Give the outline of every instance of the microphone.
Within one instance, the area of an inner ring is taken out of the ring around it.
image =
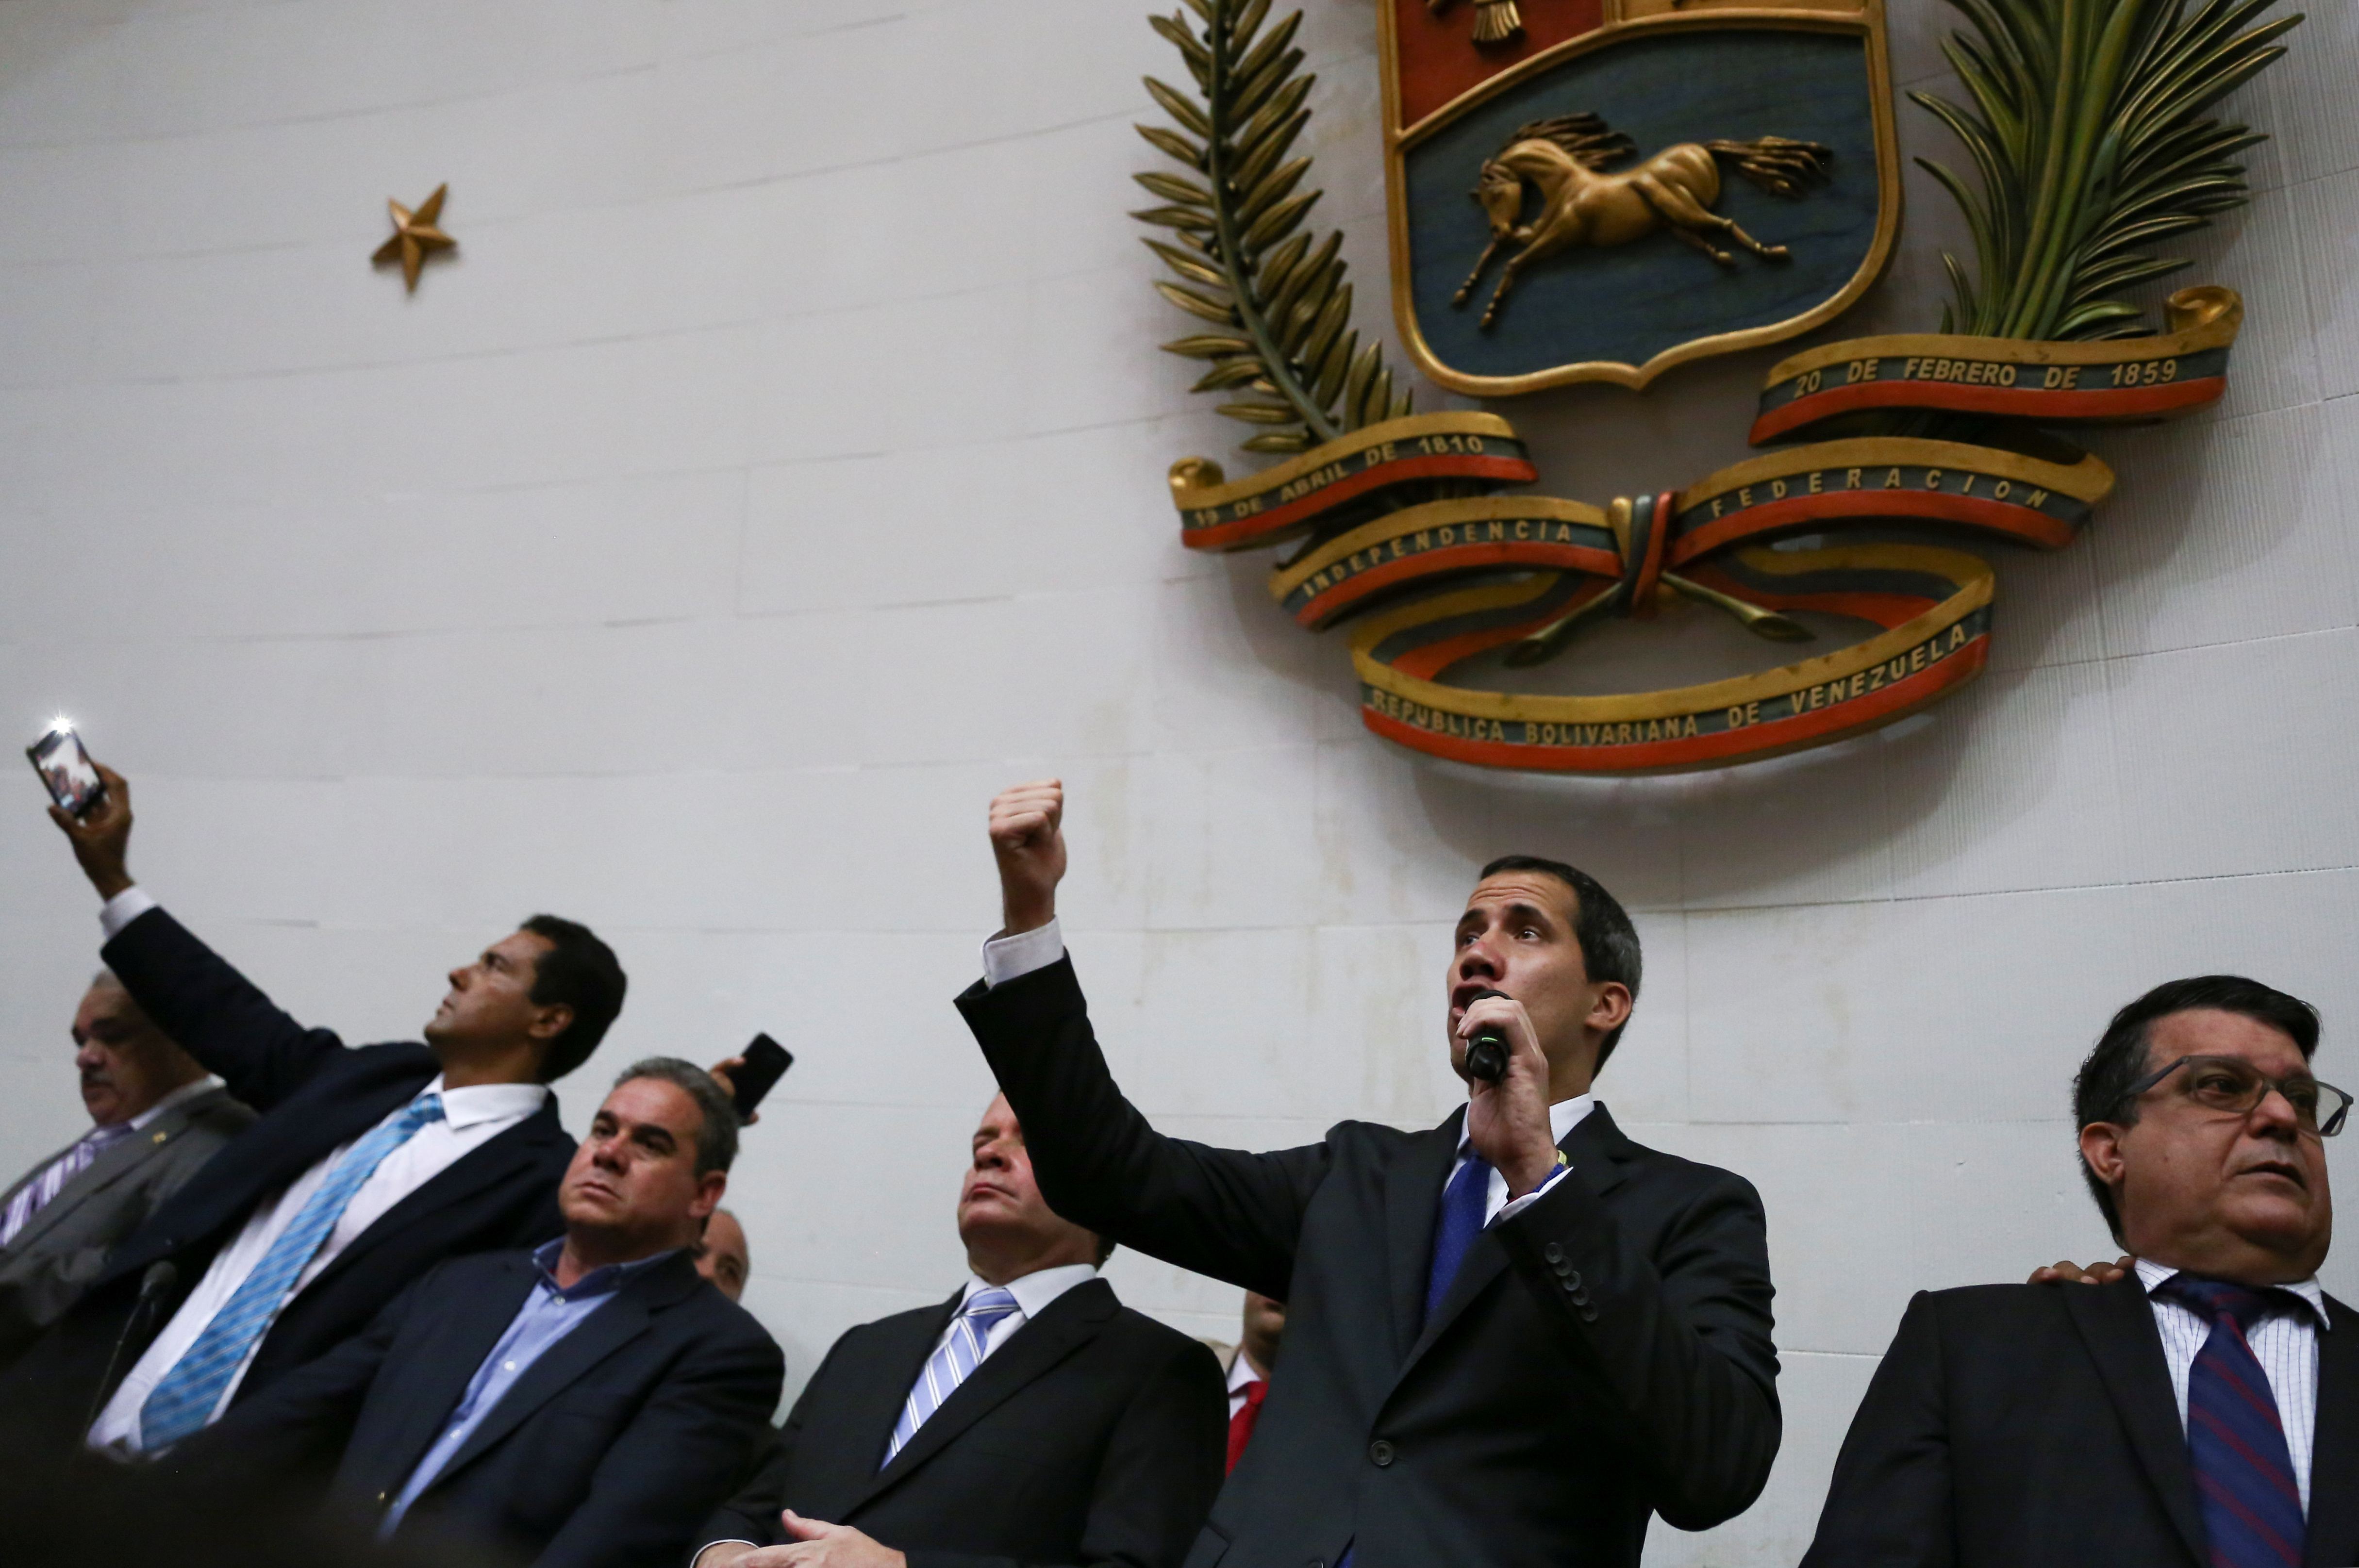
[[[1471,1076],[1483,1081],[1495,1084],[1503,1080],[1506,1073],[1509,1047],[1505,1030],[1494,1023],[1479,1024],[1469,1042],[1465,1054],[1466,1068]],[[1495,998],[1506,999],[1506,993],[1494,989],[1484,989],[1473,993],[1469,1001]]]
[[[168,1260],[152,1263],[142,1275],[136,1300],[114,1346],[103,1378],[81,1429],[85,1436],[97,1421],[114,1388],[116,1373],[125,1349],[153,1304],[175,1287],[179,1275],[178,1265]]]

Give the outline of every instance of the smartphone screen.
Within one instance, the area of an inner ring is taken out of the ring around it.
[[[78,734],[70,729],[54,729],[27,749],[27,754],[58,806],[77,816],[85,816],[106,795],[104,786]]]
[[[757,1034],[743,1052],[746,1064],[733,1075],[734,1105],[741,1119],[751,1116],[761,1101],[793,1063],[793,1055],[765,1033]]]

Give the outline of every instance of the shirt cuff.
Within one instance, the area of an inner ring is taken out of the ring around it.
[[[1054,917],[1045,925],[1028,931],[987,940],[982,948],[982,967],[986,988],[995,988],[1057,963],[1065,954],[1060,924]]]
[[[98,914],[105,938],[111,941],[134,920],[147,912],[159,906],[158,901],[140,887],[134,884],[108,900]]]
[[[1498,1223],[1509,1220],[1530,1206],[1544,1194],[1560,1179],[1569,1173],[1571,1168],[1570,1164],[1560,1162],[1532,1192],[1508,1201],[1500,1210],[1494,1222]]]
[[[715,1546],[723,1544],[742,1544],[759,1549],[756,1543],[738,1538],[721,1538],[714,1541],[709,1541],[698,1548],[690,1560],[691,1565],[701,1563],[704,1553]]]

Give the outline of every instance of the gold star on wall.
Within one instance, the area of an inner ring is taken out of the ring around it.
[[[414,294],[426,256],[432,252],[454,249],[456,241],[437,226],[447,191],[447,183],[440,186],[413,211],[396,201],[387,200],[396,232],[373,254],[373,265],[383,265],[399,260],[408,291]]]

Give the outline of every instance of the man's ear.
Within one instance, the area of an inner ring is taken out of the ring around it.
[[[2088,1168],[2103,1184],[2119,1191],[2125,1162],[2121,1151],[2121,1142],[2126,1130],[2119,1125],[2108,1122],[2094,1122],[2082,1128],[2079,1140],[2081,1153]]]
[[[563,1033],[574,1021],[574,1011],[569,1003],[555,1003],[539,1007],[527,1031],[530,1038],[546,1043],[552,1041]]]
[[[1618,981],[1603,982],[1584,1022],[1586,1027],[1603,1035],[1627,1022],[1633,1010],[1634,1000],[1627,986]]]
[[[706,1173],[698,1179],[698,1193],[690,1206],[690,1215],[701,1222],[704,1222],[720,1205],[725,1194],[727,1176],[725,1172],[716,1170]]]

